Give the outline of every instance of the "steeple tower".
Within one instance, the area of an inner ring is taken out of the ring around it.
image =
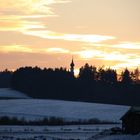
[[[74,68],[75,64],[74,63],[73,58],[72,56],[72,61],[70,65],[70,71],[73,76],[74,76]]]

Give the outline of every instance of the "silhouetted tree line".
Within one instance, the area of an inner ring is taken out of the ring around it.
[[[115,72],[117,71],[110,68],[105,68],[103,67],[97,68],[94,66],[90,66],[89,64],[85,64],[84,66],[80,68],[79,76],[75,77],[66,69],[64,68],[56,68],[54,69],[50,68],[46,68],[42,69],[38,67],[22,67],[13,72],[14,73],[9,72],[7,73],[10,73],[11,81],[11,87],[16,90],[18,90],[25,93],[29,96],[36,98],[54,99],[69,100],[80,101],[95,102],[110,103],[117,104],[136,105],[140,105],[139,101],[140,99],[140,86],[139,75],[140,73],[137,67],[133,72],[128,70],[127,67],[120,75]]]
[[[6,88],[11,87],[11,84],[12,72],[7,70],[6,68],[4,71],[0,71],[0,88]]]
[[[108,121],[102,121],[98,119],[94,118],[85,120],[83,119],[82,121],[81,119],[77,120],[72,120],[74,121],[68,120],[63,119],[65,118],[57,117],[50,117],[42,119],[34,120],[27,120],[23,118],[12,117],[4,116],[2,117],[0,117],[0,125],[74,125],[78,124],[76,125],[87,124],[118,124],[118,122]]]
[[[20,68],[13,73],[12,80],[12,87],[17,90],[27,93],[30,96],[36,98],[43,98],[62,99],[68,99],[70,94],[71,98],[72,98],[71,93],[75,92],[74,91],[75,85],[75,81],[76,79],[72,76],[70,72],[68,72],[65,68],[61,68],[51,69],[52,68],[45,69],[47,68],[43,69],[43,70],[37,67],[31,68],[33,67],[26,67],[24,68]]]

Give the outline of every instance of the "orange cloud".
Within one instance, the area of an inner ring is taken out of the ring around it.
[[[110,46],[114,48],[128,49],[133,49],[131,50],[135,49],[133,50],[139,50],[140,48],[140,43],[130,42],[122,42],[122,43]]]
[[[62,48],[52,48],[54,47],[50,48],[35,48],[19,45],[10,45],[8,46],[0,46],[0,52],[5,53],[13,52],[17,52],[21,53],[19,52],[30,53],[38,53],[43,54],[47,53],[52,54],[60,54],[58,53],[63,54],[70,53],[70,51],[66,49]]]
[[[104,53],[98,50],[92,50],[86,49],[88,50],[77,51],[79,52],[74,52],[74,54],[78,54],[80,57],[81,58],[86,60],[95,58],[100,57],[101,57],[101,54]]]
[[[35,21],[31,21],[25,20],[31,18],[36,18],[41,17],[40,15],[34,16],[10,16],[6,15],[8,16],[0,16],[0,31],[18,31],[22,32],[23,30],[36,29],[44,29],[45,27],[44,25],[39,22]]]
[[[69,53],[70,51],[66,49],[60,48],[47,48],[45,51],[49,53]]]
[[[31,48],[18,45],[11,45],[9,46],[0,46],[0,52],[6,53],[13,52],[23,52],[30,53],[34,51],[31,49]]]
[[[59,40],[74,41],[84,42],[89,43],[96,43],[104,41],[109,40],[115,39],[115,37],[111,36],[98,35],[90,34],[71,34],[59,33],[47,30],[40,31],[28,30],[24,30],[22,33],[29,35],[36,36],[42,38],[50,39]]]
[[[50,6],[53,4],[63,3],[67,3],[71,1],[67,0],[4,0],[6,1],[0,0],[0,9],[1,9],[0,11],[4,14],[14,15],[23,14],[29,15],[32,14],[39,14],[39,13],[41,14],[52,15],[54,14]]]

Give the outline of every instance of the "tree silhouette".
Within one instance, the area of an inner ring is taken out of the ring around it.
[[[140,81],[139,80],[140,72],[138,68],[138,67],[134,70],[133,75],[134,73],[133,80],[136,82]]]
[[[88,66],[90,65],[87,63],[82,67],[80,69],[79,74],[79,78],[83,80],[87,80],[85,81],[89,80],[87,81],[92,80],[96,80],[97,70],[96,72],[96,67],[92,66]]]
[[[11,84],[12,72],[7,69],[3,70],[5,71],[0,72],[0,88],[6,88],[11,87]]]
[[[98,74],[98,79],[103,83],[116,84],[117,82],[117,75],[116,71],[109,68],[107,69],[100,68]]]
[[[132,78],[130,74],[130,71],[126,68],[124,72],[122,72],[121,77],[122,78],[121,82],[126,85],[130,85],[132,82]]]

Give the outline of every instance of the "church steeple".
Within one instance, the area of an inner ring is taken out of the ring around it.
[[[73,76],[74,76],[74,68],[75,64],[74,63],[73,58],[72,56],[72,61],[70,65],[70,71]]]

